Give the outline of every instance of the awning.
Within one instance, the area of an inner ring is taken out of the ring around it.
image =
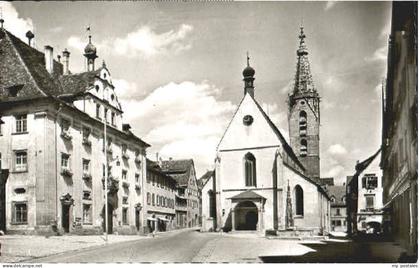
[[[171,220],[161,217],[157,218],[162,221],[167,221],[168,222]]]
[[[148,217],[147,220],[153,221],[157,221],[157,218]]]

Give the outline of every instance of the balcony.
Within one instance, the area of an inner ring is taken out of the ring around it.
[[[69,168],[62,168],[60,174],[66,177],[72,177],[73,175],[73,174]]]
[[[299,134],[302,138],[302,136],[306,136],[307,134],[306,128],[305,130],[301,130],[300,129]]]

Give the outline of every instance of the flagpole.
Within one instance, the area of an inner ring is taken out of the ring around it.
[[[107,243],[108,241],[108,193],[108,168],[107,149],[107,137],[106,114],[106,110],[104,106],[104,116],[103,120],[104,124],[104,144],[105,164],[105,233],[106,231],[105,239]],[[103,88],[103,100],[105,100],[105,88]]]

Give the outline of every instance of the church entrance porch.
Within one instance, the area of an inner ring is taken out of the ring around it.
[[[239,193],[231,198],[231,208],[230,219],[231,223],[232,231],[263,231],[264,227],[263,219],[264,211],[264,206],[266,198],[250,190]]]
[[[235,215],[234,217],[236,221],[235,222],[235,226],[233,226],[233,229],[238,230],[257,230],[258,216],[258,210],[256,206],[253,202],[249,201],[243,201],[245,202],[241,202],[235,207],[234,211]]]

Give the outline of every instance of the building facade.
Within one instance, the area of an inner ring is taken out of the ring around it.
[[[214,190],[215,188],[215,174],[214,170],[212,171],[208,171],[201,177],[199,181],[202,186],[201,191],[202,200],[201,198],[202,207],[202,211],[201,216],[202,220],[201,231],[206,232],[211,231],[215,231],[217,227],[216,214],[216,195]]]
[[[226,231],[249,230],[255,230],[259,232],[295,230],[305,231],[315,234],[329,232],[329,213],[330,205],[328,195],[317,179],[319,175],[317,163],[310,167],[311,176],[307,175],[307,169],[295,154],[300,154],[301,150],[294,152],[294,148],[289,145],[277,128],[255,99],[254,77],[255,71],[249,64],[249,56],[247,66],[243,71],[244,91],[244,96],[220,141],[217,147],[215,165],[215,181],[217,229]],[[309,66],[307,59],[307,52],[304,40],[305,36],[302,27],[300,37],[300,43],[298,51],[298,61],[295,91],[306,96],[303,90],[310,92],[314,91],[311,80],[306,78],[310,77]],[[310,118],[312,114],[306,113],[307,125],[309,121],[315,131],[305,133],[314,137],[318,134],[316,118]],[[300,125],[290,119],[292,140],[297,140],[300,134],[294,130]],[[301,114],[298,107],[291,103],[291,118]],[[311,107],[305,102],[302,107],[302,113]],[[313,159],[317,158],[316,150],[311,152]],[[311,160],[305,164],[316,162]],[[304,158],[303,153],[300,157]]]
[[[175,195],[175,202],[176,224],[177,228],[186,228],[197,227],[199,224],[199,216],[200,218],[199,209],[200,197],[195,170],[194,163],[192,159],[179,160],[169,159],[170,160],[160,161],[163,172],[175,179],[177,183],[177,187]]]
[[[108,233],[136,233],[141,231],[143,198],[142,189],[146,174],[145,163],[146,149],[149,145],[133,134],[129,125],[123,122],[123,112],[113,85],[109,70],[104,63],[100,68],[94,69],[96,50],[90,38],[84,54],[88,71],[73,75],[68,68],[70,51],[64,50],[61,61],[53,59],[53,48],[47,45],[43,54],[13,35],[5,29],[0,28],[0,50],[2,51],[0,87],[1,106],[0,111],[2,122],[0,140],[1,167],[9,170],[8,179],[0,189],[4,189],[5,195],[2,207],[6,216],[3,220],[7,233],[41,233],[55,231],[67,233],[103,233],[105,228],[105,182],[108,189]]]
[[[347,218],[346,195],[346,184],[343,185],[335,185],[327,186],[327,189],[330,195],[331,199],[331,231],[340,232],[347,232]]]
[[[417,228],[418,206],[418,134],[417,125],[418,121],[417,54],[417,13],[418,7],[417,1],[411,2],[392,2],[392,11],[391,32],[389,38],[386,86],[383,98],[382,156],[381,165],[383,172],[383,198],[387,229],[398,242],[406,248],[409,255],[417,255],[418,247],[418,232]]]
[[[147,160],[147,178],[145,186],[146,196],[145,217],[146,221],[144,225],[148,228],[144,232],[161,231],[159,232],[176,229],[175,206],[176,180],[162,172],[161,168],[157,162]]]
[[[382,217],[382,187],[379,180],[381,172],[379,168],[380,157],[381,149],[380,149],[368,158],[362,161],[357,161],[355,168],[355,175],[347,177],[346,197],[348,214],[347,219],[347,234],[350,236],[355,236],[359,234],[359,232],[364,232],[369,229],[381,230],[383,224]]]

